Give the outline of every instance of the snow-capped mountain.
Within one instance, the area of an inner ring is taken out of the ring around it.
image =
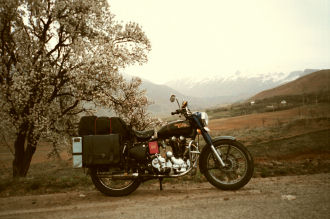
[[[162,85],[156,84],[146,79],[142,78],[142,88],[146,90],[146,94],[153,104],[149,106],[149,111],[157,115],[170,115],[170,112],[175,110],[178,106],[174,103],[170,103],[169,99],[171,94],[175,94],[180,100],[188,100],[191,110],[199,110],[224,104],[231,103],[249,98],[254,95],[262,91],[276,87],[294,80],[298,78],[316,71],[311,69],[307,69],[303,71],[295,71],[288,74],[280,73],[265,74],[245,76],[245,75],[239,72],[232,76],[228,77],[223,77],[205,78],[201,80],[191,79],[183,79],[169,82]],[[130,79],[131,76],[123,74],[126,79]]]
[[[221,77],[205,78],[201,80],[198,80],[190,78],[167,82],[166,85],[186,95],[197,97],[222,97],[223,101],[221,101],[217,104],[226,102],[229,98],[231,103],[232,102],[244,99],[254,95],[264,90],[269,89],[294,80],[300,77],[313,72],[318,71],[314,69],[307,69],[303,71],[295,71],[287,74],[283,73],[273,73],[265,74],[245,75],[240,72],[228,77]]]

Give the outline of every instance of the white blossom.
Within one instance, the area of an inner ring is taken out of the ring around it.
[[[138,24],[132,22],[125,24],[117,22],[114,16],[110,11],[106,0],[57,0],[33,1],[25,0],[19,1],[1,0],[0,9],[0,30],[2,34],[0,41],[0,96],[1,118],[0,125],[4,131],[6,125],[14,133],[16,150],[14,164],[20,159],[25,159],[24,155],[25,141],[28,147],[35,147],[40,138],[46,138],[59,144],[65,144],[66,140],[63,136],[74,135],[75,126],[79,118],[79,113],[86,111],[83,102],[90,101],[100,106],[111,108],[128,123],[137,129],[144,129],[151,121],[146,110],[149,103],[145,96],[145,91],[140,89],[141,80],[137,77],[127,82],[118,71],[130,65],[137,63],[141,64],[147,62],[147,54],[151,47],[149,40]],[[19,140],[24,137],[24,141]]]

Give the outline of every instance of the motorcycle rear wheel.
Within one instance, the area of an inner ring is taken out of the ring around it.
[[[91,178],[93,183],[98,190],[104,194],[108,196],[115,196],[115,197],[128,195],[135,191],[139,186],[141,182],[140,181],[139,179],[131,179],[123,180],[121,179],[115,180],[108,177],[102,176],[102,173],[108,173],[108,171],[104,171],[102,168],[98,168],[96,167],[94,168],[90,168]]]
[[[254,166],[252,157],[248,150],[238,141],[226,140],[221,140],[214,143],[216,150],[221,153],[221,157],[226,165],[225,168],[221,165],[214,155],[210,147],[207,148],[203,151],[200,159],[202,171],[205,176],[210,183],[216,187],[223,190],[236,190],[242,187],[248,183],[251,178],[253,174]]]

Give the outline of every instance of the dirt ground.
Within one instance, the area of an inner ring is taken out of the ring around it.
[[[0,218],[16,219],[43,218],[91,218],[95,219],[106,218],[114,218],[118,219],[125,218],[176,218],[180,217],[193,218],[304,218],[329,218],[330,212],[330,173],[322,174],[263,178],[254,178],[243,188],[237,191],[222,191],[215,188],[208,183],[173,184],[165,183],[164,190],[160,191],[157,183],[143,185],[130,195],[125,197],[107,197],[96,191],[87,191],[28,196],[0,198]]]

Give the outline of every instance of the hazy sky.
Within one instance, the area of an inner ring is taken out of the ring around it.
[[[287,72],[309,68],[330,68],[330,0],[196,0],[109,0],[111,11],[115,14],[117,19],[125,22],[132,21],[139,23],[152,43],[152,50],[149,54],[149,60],[147,64],[127,68],[124,72],[142,77],[157,83],[162,83],[184,77],[200,77],[227,76],[239,71],[245,74],[256,74],[274,72]]]

